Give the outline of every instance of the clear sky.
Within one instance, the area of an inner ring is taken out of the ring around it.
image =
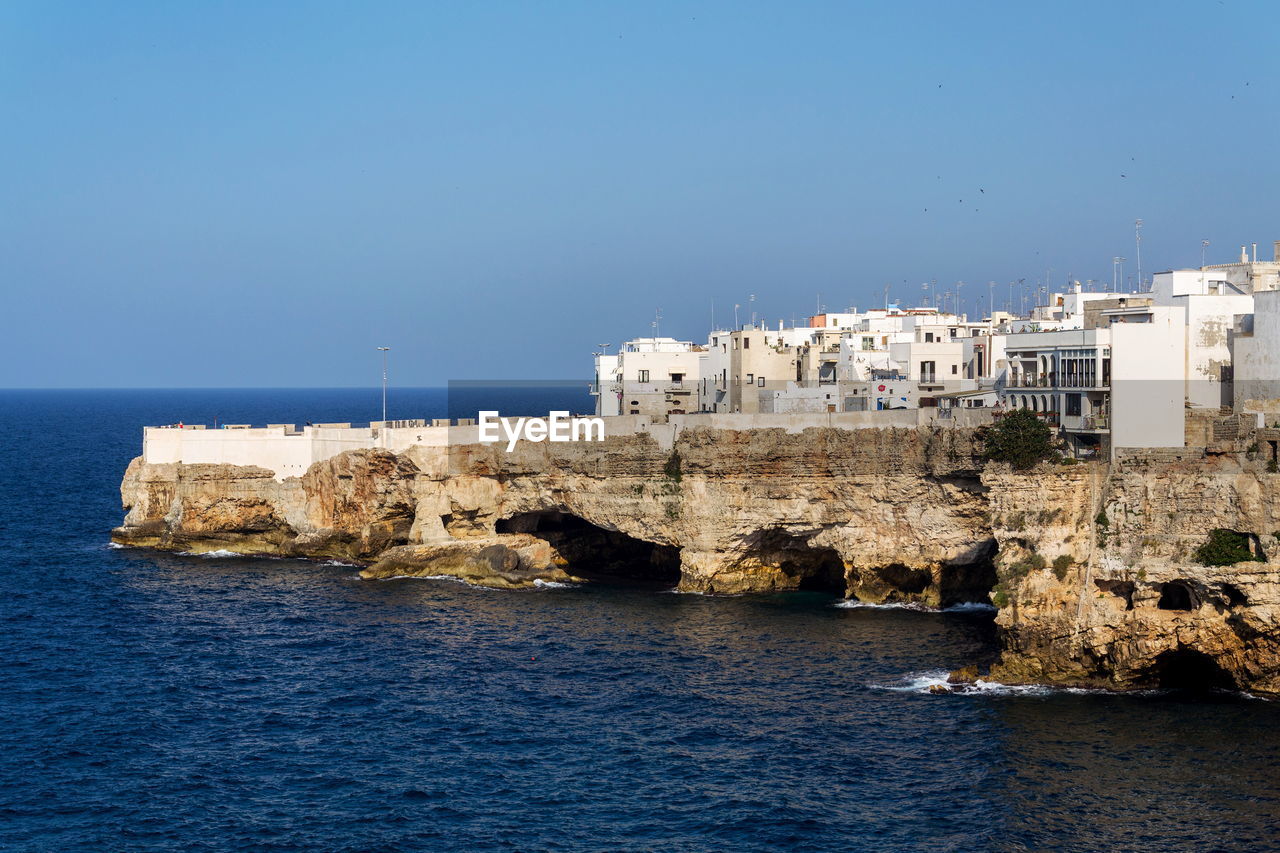
[[[922,281],[965,282],[965,307],[975,312],[993,279],[1001,306],[1011,280],[1111,279],[1114,255],[1134,274],[1134,218],[1144,218],[1143,272],[1199,264],[1201,239],[1210,239],[1209,262],[1231,260],[1248,241],[1267,259],[1280,232],[1280,7],[1268,2],[1114,3],[534,3],[102,3],[0,2],[0,387],[185,386],[347,386],[378,382],[377,345],[392,346],[392,384],[432,385],[458,379],[589,377],[595,345],[648,334],[659,307],[662,334],[701,341],[714,318],[729,325],[736,302],[776,323],[826,308],[875,307],[885,298],[918,300]]]

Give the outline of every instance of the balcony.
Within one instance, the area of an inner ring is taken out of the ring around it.
[[[1035,388],[1048,389],[1107,389],[1109,385],[1109,376],[1104,375],[1100,383],[1097,377],[1086,374],[1069,374],[1060,377],[1052,372],[1048,374],[1028,376],[1024,374],[1020,374],[1010,377],[1005,387],[1031,389]]]
[[[1104,432],[1109,430],[1109,416],[1105,414],[1096,414],[1092,415],[1063,415],[1062,420],[1062,426],[1064,430],[1079,432]]]

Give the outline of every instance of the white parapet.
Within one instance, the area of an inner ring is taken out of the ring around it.
[[[300,429],[292,425],[275,424],[267,427],[242,426],[208,429],[201,425],[144,428],[143,457],[147,463],[220,464],[257,467],[272,471],[278,481],[302,475],[314,464],[351,450],[382,448],[398,454],[416,446],[441,447],[479,443],[479,426],[472,420],[450,425],[448,421],[434,419],[428,427],[425,421],[392,421],[393,426],[352,427],[348,424],[308,425]],[[632,415],[605,417],[605,437],[647,434],[665,448],[670,448],[681,431],[700,427],[721,430],[782,429],[793,433],[812,428],[860,429],[905,428],[936,424],[951,427],[977,426],[990,421],[990,410],[962,410],[941,421],[935,408],[906,410],[846,413],[743,414],[699,414],[672,416],[669,423],[655,423],[651,417]]]

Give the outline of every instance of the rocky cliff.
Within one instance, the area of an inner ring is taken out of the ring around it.
[[[217,550],[342,559],[363,563],[365,577],[447,574],[490,586],[517,587],[613,575],[661,581],[689,592],[724,593],[817,589],[870,602],[914,602],[931,606],[990,599],[997,605],[1004,650],[992,676],[1003,680],[1132,687],[1192,680],[1280,693],[1280,656],[1275,641],[1279,601],[1280,520],[1271,509],[1280,481],[1261,461],[1241,452],[1200,458],[1136,458],[1119,464],[1043,465],[1028,473],[981,461],[981,437],[964,429],[752,431],[690,429],[666,449],[645,434],[609,438],[605,443],[523,444],[510,454],[493,445],[350,452],[313,466],[304,476],[277,481],[270,470],[216,465],[150,465],[134,459],[121,486],[127,517],[112,537],[118,543],[194,552]],[[1252,546],[1249,562],[1213,568],[1199,565],[1195,555],[1214,527],[1237,532]]]
[[[1249,453],[1163,455],[1151,452],[1106,465],[1058,471],[1032,482],[1005,472],[983,476],[991,495],[993,530],[1000,547],[996,600],[1005,648],[992,676],[1003,680],[1126,688],[1153,685],[1209,685],[1280,693],[1280,509],[1280,477]],[[1218,566],[1233,556],[1203,554],[1215,531],[1237,545],[1241,561]]]

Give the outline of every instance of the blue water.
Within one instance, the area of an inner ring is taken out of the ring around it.
[[[989,658],[995,653],[989,615],[839,608],[819,594],[709,599],[622,586],[502,592],[431,580],[359,581],[350,567],[285,560],[196,558],[107,548],[108,530],[121,520],[117,484],[146,423],[368,420],[378,417],[378,391],[119,391],[111,392],[1,392],[0,501],[0,850],[955,850],[1256,850],[1274,848],[1280,825],[1280,704],[1235,696],[1115,695],[1041,691],[934,697],[923,690],[930,673]],[[392,417],[439,416],[446,409],[443,393],[396,391]]]

